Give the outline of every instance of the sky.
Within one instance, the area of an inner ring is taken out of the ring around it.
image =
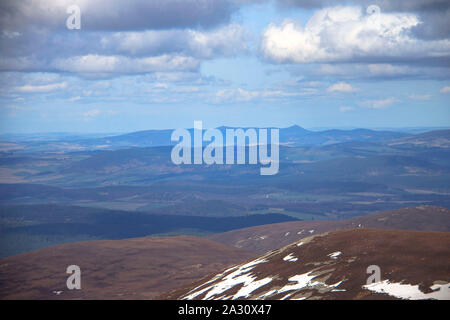
[[[334,0],[130,0],[2,0],[0,6],[0,133],[67,132],[127,132],[150,129],[191,128],[195,120],[202,120],[204,127],[232,126],[285,127],[296,124],[306,128],[345,128],[450,127],[450,2],[446,0],[419,0],[399,1],[377,0],[344,1]],[[73,18],[72,5],[79,7],[79,17]],[[79,20],[79,29],[68,28],[68,23],[76,26]]]

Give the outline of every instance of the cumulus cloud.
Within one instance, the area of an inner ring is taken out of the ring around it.
[[[79,56],[55,60],[50,66],[56,70],[61,71],[72,72],[82,74],[120,74],[145,73],[161,71],[184,70],[194,70],[198,68],[199,63],[196,59],[189,57],[165,55],[153,57],[133,58],[122,56],[112,56],[90,55]]]
[[[412,31],[421,38],[436,39],[441,39],[448,38],[450,34],[450,2],[446,0],[417,0],[397,1],[375,0],[347,0],[346,4],[361,5],[367,7],[371,5],[376,5],[380,8],[382,12],[411,12],[419,15],[421,19],[424,23],[414,27]],[[278,3],[285,6],[292,6],[310,9],[331,6],[335,6],[341,4],[342,0],[278,0]]]
[[[171,70],[178,71],[193,70],[197,68],[201,60],[224,56],[231,56],[247,50],[245,30],[240,26],[236,25],[230,25],[208,31],[201,31],[190,29],[178,30],[102,33],[88,33],[82,37],[71,32],[65,38],[58,34],[40,34],[35,37],[30,36],[18,42],[8,39],[1,39],[0,43],[8,50],[2,51],[0,58],[0,70],[7,71],[53,71],[80,72],[80,69],[102,69],[106,72],[112,72],[120,67],[123,71],[128,66],[128,73],[140,73]],[[74,66],[68,66],[71,62]]]
[[[339,7],[325,8],[318,11],[311,17],[304,27],[294,20],[286,20],[280,25],[271,24],[264,32],[261,47],[263,53],[266,58],[279,63],[345,62],[361,62],[378,63],[441,59],[448,59],[450,55],[450,40],[430,41],[418,40],[411,35],[411,29],[421,23],[419,18],[415,14],[405,13],[386,13],[380,12],[374,7],[369,7],[366,14],[361,7]]]
[[[120,32],[109,35],[104,35],[100,41],[102,45],[102,50],[116,52],[122,54],[137,56],[161,54],[162,52],[167,53],[181,53],[200,58],[209,58],[217,56],[228,56],[247,50],[245,29],[239,25],[231,24],[220,28],[208,31],[200,31],[192,29],[174,30],[166,30],[160,31],[150,30],[139,32]]]
[[[94,1],[84,0],[72,1],[74,0],[41,0],[37,1],[31,0],[2,0],[0,4],[0,26],[2,30],[15,31],[30,27],[34,27],[50,29],[62,29],[66,28],[65,22],[69,15],[66,11],[69,6],[75,4],[80,6],[82,26],[82,30],[99,30],[103,31],[122,30],[167,29],[171,28],[204,27],[212,27],[228,22],[231,14],[236,11],[238,7],[235,1],[225,0],[138,0],[98,0]]]
[[[244,28],[236,24],[228,24],[231,12],[236,11],[242,0],[137,0],[123,1],[119,0],[77,1],[81,9],[82,30],[66,30],[65,20],[69,17],[65,9],[74,2],[70,0],[53,1],[47,0],[31,1],[33,0],[13,1],[6,0],[0,3],[0,45],[2,49],[0,56],[0,71],[47,72],[70,72],[93,76],[113,76],[123,74],[136,74],[156,72],[172,72],[197,71],[202,60],[225,56],[231,56],[247,50],[247,36]]]
[[[344,82],[340,82],[330,86],[327,90],[329,92],[353,92],[357,90],[349,84]]]
[[[355,3],[362,4],[366,6],[373,5],[378,5],[382,10],[391,11],[433,11],[445,9],[449,6],[446,0],[419,0],[397,1],[373,0],[349,0],[345,3]],[[306,8],[317,8],[325,6],[332,6],[337,4],[342,3],[342,0],[278,0],[279,3],[285,5],[290,6],[294,6]]]

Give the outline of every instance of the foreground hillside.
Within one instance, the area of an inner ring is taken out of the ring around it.
[[[140,238],[124,240],[82,242],[59,245],[7,258],[0,259],[0,299],[150,299],[157,295],[182,285],[187,284],[235,263],[239,263],[251,257],[247,252],[197,237],[180,236],[165,238]],[[70,265],[78,265],[81,270],[81,290],[68,290],[66,286],[67,275],[66,268]]]
[[[309,237],[285,247],[268,253],[256,259],[239,264],[220,273],[206,277],[202,280],[174,291],[161,297],[167,299],[353,299],[450,299],[450,233],[436,232],[361,229],[353,229],[333,232],[321,235]],[[380,266],[380,280],[367,286],[367,268],[372,265]]]
[[[258,226],[236,230],[210,236],[207,238],[221,243],[261,254],[271,250],[276,249],[309,236],[336,230],[359,228],[394,229],[405,230],[440,231],[450,232],[450,210],[443,208],[432,206],[418,206],[389,211],[380,212],[361,217],[344,220],[318,221],[297,221]]]

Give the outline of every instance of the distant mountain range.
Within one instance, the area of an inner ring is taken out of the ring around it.
[[[330,130],[317,132],[307,130],[299,126],[293,126],[280,129],[280,144],[296,146],[305,145],[322,145],[350,141],[369,141],[378,142],[396,139],[408,136],[408,134],[399,132],[377,131],[364,129],[344,130]],[[161,146],[174,145],[170,138],[173,130],[146,130],[112,137],[79,141],[80,145],[108,145],[115,148],[117,147],[130,146],[140,147]],[[216,129],[221,131],[224,136],[227,129],[239,129],[236,127],[227,127],[223,126]],[[247,127],[242,130],[253,129],[259,129],[255,127]],[[188,130],[193,134],[193,128]]]
[[[1,135],[0,140],[28,147],[34,150],[44,150],[49,149],[72,150],[115,149],[127,147],[144,147],[167,146],[176,144],[170,140],[173,130],[165,130],[148,130],[118,135],[102,136],[99,134],[81,135],[69,134],[38,134],[34,136],[30,134],[24,135]],[[352,141],[384,143],[393,140],[397,140],[413,136],[412,134],[404,132],[374,130],[364,129],[340,130],[336,129],[321,131],[312,131],[296,125],[289,127],[280,129],[280,144],[291,146],[321,146]],[[224,135],[227,129],[237,129],[237,127],[227,127],[223,126],[218,128]],[[440,130],[440,134],[448,135],[449,130]],[[248,127],[243,129],[260,129],[255,127]],[[189,132],[193,133],[193,129],[188,129]]]
[[[390,142],[389,145],[394,146],[405,146],[405,145],[421,147],[450,148],[450,130],[439,130],[437,131],[432,131],[405,137],[401,139],[395,140]]]

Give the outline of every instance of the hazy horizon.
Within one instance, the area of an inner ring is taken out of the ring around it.
[[[281,127],[276,127],[274,128],[284,129],[295,126],[298,126],[309,131],[313,131],[317,132],[331,130],[341,130],[345,131],[350,130],[365,129],[377,131],[394,131],[410,133],[420,133],[428,131],[443,130],[450,129],[450,126],[425,126],[401,127],[403,126],[395,127],[341,127],[337,126],[333,127],[303,127],[303,126],[294,124],[289,126]],[[163,128],[161,129],[151,128],[127,131],[110,132],[94,131],[46,131],[24,132],[0,132],[0,136],[11,135],[42,135],[49,134],[58,135],[56,134],[65,135],[91,135],[95,136],[104,135],[119,135],[145,131],[155,131],[174,130],[179,128]],[[247,126],[226,126],[224,127],[239,128],[269,128],[271,127]],[[210,127],[205,127],[205,129],[222,127],[222,125],[218,126]],[[182,127],[180,128],[192,129],[192,127]]]

